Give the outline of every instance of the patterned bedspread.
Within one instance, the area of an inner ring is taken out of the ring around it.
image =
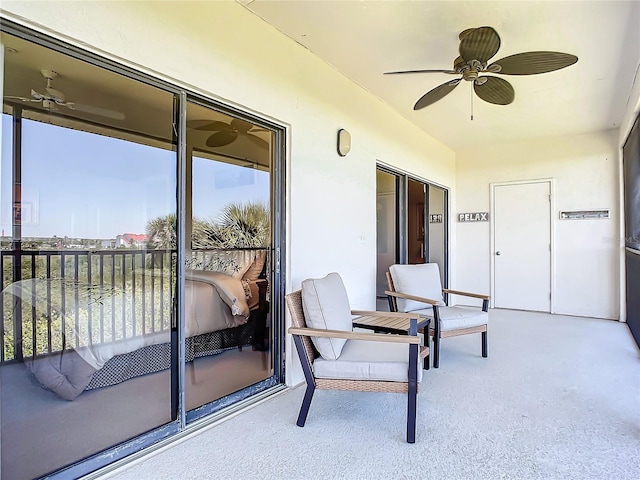
[[[7,298],[18,299],[34,307],[39,316],[44,312],[56,312],[63,321],[50,323],[54,329],[58,327],[60,336],[64,339],[64,346],[59,352],[45,356],[25,359],[26,365],[42,385],[68,400],[76,398],[90,382],[93,374],[114,356],[129,353],[151,345],[163,344],[170,341],[170,328],[143,333],[144,329],[137,325],[128,305],[126,294],[117,289],[108,289],[94,285],[83,285],[63,279],[31,279],[13,283],[3,291],[0,300],[4,302]],[[242,280],[221,273],[201,271],[187,271],[185,297],[185,337],[191,337],[238,326],[247,322],[250,314],[246,296],[247,289]],[[91,316],[77,314],[89,310],[106,307],[112,310],[112,323],[118,331],[109,333],[107,341],[96,341],[95,335],[91,334]],[[72,306],[64,302],[52,302],[51,290],[59,290],[61,286],[66,295],[76,299]]]

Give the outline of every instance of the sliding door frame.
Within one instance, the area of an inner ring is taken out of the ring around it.
[[[246,405],[242,402],[254,396],[258,392],[281,385],[284,380],[284,289],[284,253],[285,225],[284,217],[285,207],[285,181],[286,177],[285,164],[285,128],[275,123],[243,111],[216,102],[205,96],[192,92],[186,92],[184,100],[185,104],[184,118],[186,119],[186,103],[192,103],[247,122],[271,131],[274,139],[274,148],[273,163],[270,174],[272,239],[269,250],[271,271],[267,272],[271,285],[270,312],[271,318],[274,359],[274,374],[256,384],[224,397],[183,413],[185,424],[189,426],[211,423],[214,414],[224,410],[224,415],[228,414],[230,405],[240,404],[242,409]],[[191,213],[187,214],[186,198],[188,191],[187,183],[191,184],[186,172],[192,169],[187,163],[191,160],[186,157],[186,128],[185,130],[185,180],[179,183],[184,193],[178,197],[185,200],[182,224],[186,232],[186,222],[191,220]],[[183,380],[181,384],[182,399],[181,406],[185,405],[186,388]],[[180,318],[183,323],[185,315],[183,305]],[[183,346],[186,339],[181,338]]]
[[[622,213],[621,227],[624,232],[624,246],[622,254],[622,264],[621,313],[621,317],[626,323],[637,345],[640,346],[640,300],[637,294],[638,286],[640,286],[640,215],[637,210],[637,201],[640,190],[640,114],[638,114],[632,122],[629,131],[621,148],[621,153]]]
[[[449,189],[444,186],[378,161],[375,169],[382,172],[392,175],[396,178],[396,242],[397,246],[396,261],[401,264],[408,264],[408,223],[409,181],[413,181],[423,185],[423,190],[425,210],[424,223],[425,237],[423,253],[428,261],[429,247],[429,188],[434,187],[442,190],[444,194],[443,207],[444,239],[444,259],[443,288],[448,288],[449,280],[449,232],[450,226],[449,217]]]

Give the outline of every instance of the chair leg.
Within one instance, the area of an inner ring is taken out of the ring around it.
[[[481,333],[482,337],[482,357],[487,359],[488,355],[487,334],[487,332],[486,331],[485,331]]]
[[[433,328],[434,350],[434,357],[433,364],[434,368],[439,368],[440,343],[441,331],[441,325],[439,307],[438,305],[433,305]]]
[[[311,384],[308,384],[301,407],[298,418],[296,424],[300,427],[304,427],[306,420],[315,389],[315,385]]]
[[[419,349],[418,345],[410,345],[409,354],[408,385],[407,383],[408,391],[407,427],[407,443],[415,443],[416,431],[417,396],[418,384],[418,355]],[[411,320],[410,335],[417,335],[416,325],[415,324],[416,320]]]
[[[415,443],[416,433],[416,425],[417,403],[417,385],[412,386],[410,382],[408,396],[407,432],[407,443]]]
[[[430,337],[428,328],[425,328],[424,331],[423,338],[423,342],[425,347],[430,348]],[[430,353],[425,356],[425,357],[423,361],[423,369],[428,370],[430,369]]]

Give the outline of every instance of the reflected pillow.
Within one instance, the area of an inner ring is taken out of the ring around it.
[[[263,250],[255,251],[255,258],[245,273],[244,272],[243,280],[253,281],[257,280],[264,267],[267,252]]]
[[[72,350],[65,350],[54,355],[38,358],[25,362],[26,366],[45,389],[53,391],[60,397],[69,401],[73,400],[85,390],[91,379],[96,369],[88,363],[77,353]]]

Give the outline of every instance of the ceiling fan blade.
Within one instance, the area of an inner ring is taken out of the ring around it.
[[[478,97],[489,103],[500,105],[507,105],[513,102],[515,95],[514,89],[509,82],[501,78],[488,76],[479,77],[487,80],[481,84],[474,83],[474,90]]]
[[[498,65],[502,68],[496,73],[511,75],[529,75],[545,73],[561,69],[570,66],[578,61],[578,57],[574,55],[559,52],[543,51],[535,51],[516,54],[497,60],[487,67],[489,69],[494,65]]]
[[[29,98],[17,96],[5,96],[2,98],[9,100],[18,100],[24,102],[39,102],[42,100],[40,99]]]
[[[31,97],[38,101],[45,99],[45,95],[35,91],[36,90],[31,89]]]
[[[93,115],[101,116],[115,120],[125,120],[125,115],[121,112],[99,107],[89,105],[79,104],[70,102],[68,103],[58,103],[65,106],[72,110]]]
[[[249,140],[257,146],[261,148],[266,149],[268,148],[269,144],[268,142],[256,136],[249,133],[246,135]]]
[[[229,144],[235,141],[238,136],[238,132],[231,130],[222,131],[215,133],[208,137],[206,141],[206,145],[210,147],[221,147]]]
[[[233,131],[234,129],[228,124],[224,122],[220,121],[195,120],[187,122],[187,126],[194,129],[198,130],[211,131]]]
[[[46,90],[50,97],[52,97],[56,103],[59,103],[60,101],[64,102],[65,100],[65,95],[60,91],[50,87],[46,87]]]
[[[423,69],[419,70],[396,71],[388,72],[384,72],[383,75],[402,74],[425,73],[441,73],[454,74],[458,73],[454,70],[436,69]]]
[[[428,92],[419,99],[414,106],[414,110],[418,110],[430,105],[441,99],[448,94],[460,83],[461,79],[456,79],[444,83],[436,87]]]
[[[487,61],[496,54],[500,47],[501,41],[499,35],[492,27],[485,26],[477,28],[465,30],[460,35],[461,40],[459,49],[460,55],[465,61],[474,60],[478,60],[483,63]]]

